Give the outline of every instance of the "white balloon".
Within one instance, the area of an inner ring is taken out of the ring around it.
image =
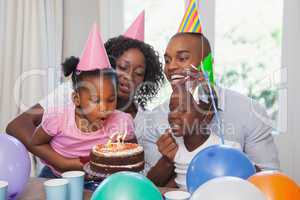
[[[200,186],[193,194],[190,200],[268,200],[265,196],[256,186],[249,182],[245,180],[239,178],[233,177],[218,177],[207,182]]]

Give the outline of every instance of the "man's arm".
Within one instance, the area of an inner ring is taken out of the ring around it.
[[[155,185],[159,187],[163,187],[167,185],[175,174],[174,170],[175,168],[173,163],[169,161],[169,159],[163,156],[159,160],[156,164],[156,165],[151,168],[148,173],[147,176]]]
[[[252,102],[252,111],[249,117],[248,132],[245,138],[245,152],[254,163],[255,163],[256,167],[262,170],[279,170],[279,162],[277,148],[273,139],[271,122],[264,108],[262,108],[257,102]]]

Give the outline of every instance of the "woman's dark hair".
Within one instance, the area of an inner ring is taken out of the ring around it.
[[[99,76],[101,75],[110,77],[114,82],[116,87],[117,87],[117,81],[118,83],[117,76],[117,75],[114,69],[108,69],[110,68],[104,69],[98,69],[90,71],[80,71],[80,72],[76,70],[77,66],[79,62],[79,58],[72,56],[68,58],[62,63],[62,70],[65,77],[67,77],[71,75],[73,88],[75,90],[79,89],[78,83],[80,83],[83,79],[84,78],[90,76]]]
[[[116,68],[116,60],[124,54],[128,50],[133,48],[141,51],[144,56],[145,60],[145,75],[143,84],[138,89],[135,94],[135,99],[140,106],[144,109],[147,104],[157,93],[160,87],[164,81],[164,77],[163,73],[162,64],[159,59],[159,54],[154,50],[152,46],[138,40],[133,39],[122,36],[120,36],[113,38],[109,39],[105,44],[106,50],[109,56],[110,61],[113,67]]]

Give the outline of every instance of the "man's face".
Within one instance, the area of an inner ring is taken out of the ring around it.
[[[167,78],[172,85],[180,84],[184,82],[187,74],[186,71],[191,68],[191,65],[198,66],[201,62],[204,57],[203,52],[202,44],[200,39],[194,36],[188,35],[179,35],[172,38],[169,43],[166,49],[164,57],[165,61],[165,73]]]

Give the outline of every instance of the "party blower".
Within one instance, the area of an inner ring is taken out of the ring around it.
[[[193,70],[197,71],[196,78],[204,84],[200,84],[205,94],[209,95],[212,100],[212,104],[214,111],[216,120],[218,124],[219,134],[221,142],[221,145],[216,145],[208,147],[201,151],[194,157],[189,166],[187,173],[187,184],[188,190],[191,194],[196,191],[198,187],[213,179],[218,177],[229,176],[236,177],[244,179],[248,178],[255,173],[255,168],[253,164],[245,154],[239,150],[233,148],[225,145],[224,134],[221,128],[221,121],[218,109],[216,103],[215,99],[216,97],[213,90],[213,85],[215,85],[212,69],[212,57],[210,53],[198,67],[192,65]]]
[[[199,66],[197,66],[191,65],[191,68],[196,71],[197,71],[197,74],[193,73],[188,69],[189,76],[185,79],[187,79],[190,77],[199,81],[200,81],[200,84],[198,88],[197,87],[198,92],[198,96],[202,101],[207,103],[209,102],[208,97],[209,96],[212,101],[212,104],[217,122],[218,123],[219,135],[221,139],[221,144],[224,144],[224,135],[222,132],[221,126],[221,122],[215,99],[217,97],[216,96],[213,89],[212,89],[215,84],[215,82],[213,70],[213,58],[211,53],[209,53],[204,59]],[[203,87],[206,86],[208,87]]]

